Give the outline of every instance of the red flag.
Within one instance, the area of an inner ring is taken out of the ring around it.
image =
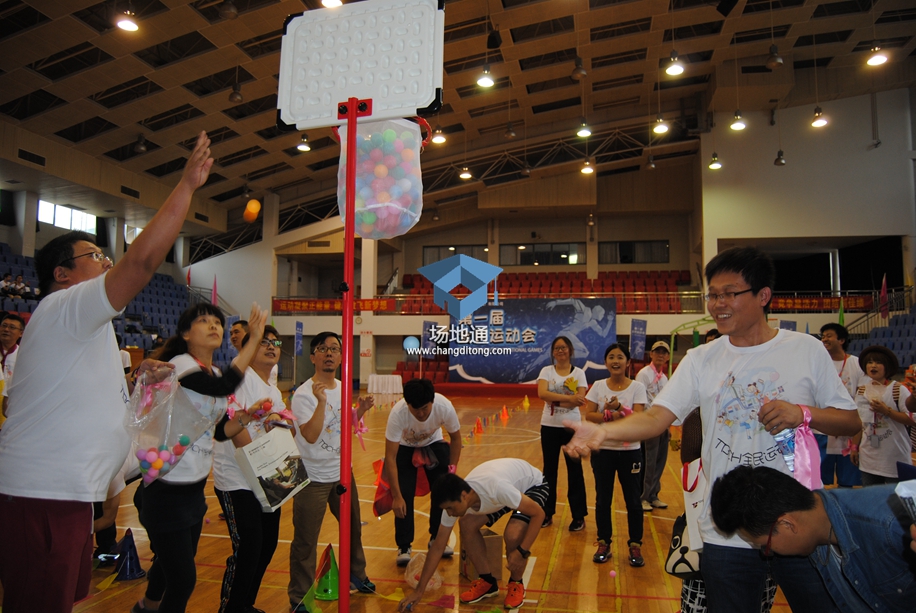
[[[211,298],[211,303],[214,305],[218,305],[217,282],[215,274],[214,277]]]
[[[885,319],[889,317],[889,312],[888,297],[886,277],[886,272],[883,278],[882,284],[879,296],[879,308],[881,316]]]
[[[189,265],[187,272],[187,286],[190,287],[191,283],[191,270]]]

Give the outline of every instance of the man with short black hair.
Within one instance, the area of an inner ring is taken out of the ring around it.
[[[36,254],[36,266],[43,300],[37,307],[24,334],[9,395],[8,419],[0,436],[0,582],[4,587],[3,607],[6,612],[71,613],[74,602],[88,595],[91,573],[93,502],[107,499],[110,484],[127,457],[131,443],[123,424],[127,391],[111,321],[146,286],[171,249],[186,218],[194,192],[206,182],[212,163],[207,135],[201,131],[178,184],[117,264],[113,265],[88,233],[73,231],[52,239]],[[164,365],[146,360],[140,369],[155,372]],[[65,462],[61,460],[61,449],[67,449]],[[29,562],[23,563],[23,552],[28,552]]]
[[[568,422],[564,424],[578,431],[565,449],[574,458],[598,449],[605,438],[622,441],[644,440],[661,433],[677,420],[682,421],[699,405],[703,430],[702,465],[708,484],[740,464],[766,465],[788,474],[792,469],[776,444],[775,434],[806,423],[830,435],[853,435],[862,428],[857,411],[821,344],[809,335],[769,327],[767,316],[775,282],[775,269],[771,258],[754,247],[726,249],[706,264],[707,308],[725,338],[689,350],[672,378],[647,411],[601,425],[584,422]],[[831,602],[808,562],[785,557],[766,562],[739,537],[725,537],[712,525],[707,497],[700,515],[700,531],[703,542],[703,571],[710,613],[758,613],[768,571],[772,575],[794,610],[809,613],[832,610]]]
[[[385,470],[392,493],[396,543],[398,547],[396,562],[399,566],[406,566],[410,560],[414,535],[414,500],[419,466],[423,467],[428,484],[435,483],[440,476],[454,471],[460,457],[462,441],[458,416],[452,403],[442,395],[435,392],[433,383],[427,379],[413,379],[404,384],[403,399],[395,404],[388,417],[386,432]],[[430,544],[438,532],[441,514],[433,512],[429,517]],[[442,434],[443,427],[448,431],[450,443],[445,444]],[[446,546],[445,557],[453,555],[453,548]]]
[[[2,405],[2,411],[4,416],[6,415],[8,400],[8,386],[11,384],[19,347],[19,342],[25,327],[25,320],[17,314],[9,313],[0,322],[0,359],[0,366],[3,370],[3,376],[5,383],[2,393],[3,398]],[[5,419],[0,418],[0,426]]]
[[[840,487],[851,487],[863,485],[860,470],[851,460],[849,449],[852,438],[831,436],[815,432],[820,451],[821,463],[821,478],[824,485],[831,485],[835,483]],[[860,379],[865,375],[856,356],[849,355],[846,351],[849,341],[849,333],[845,327],[837,323],[827,323],[820,328],[821,341],[828,353],[846,390],[854,399]]]
[[[248,320],[238,320],[232,324],[229,333],[229,337],[230,343],[237,352],[241,352],[242,342],[246,334],[248,334]]]
[[[658,436],[644,441],[642,446],[644,457],[643,467],[644,475],[641,502],[643,511],[650,511],[654,508],[665,509],[669,505],[659,499],[661,477],[665,469],[667,460],[670,437],[670,433],[668,428]],[[648,401],[646,408],[650,407],[655,398],[668,382],[667,373],[667,365],[670,355],[670,349],[668,343],[660,340],[654,343],[649,353],[651,361],[637,373],[635,380],[643,384],[646,389]]]
[[[722,336],[717,328],[713,328],[705,332],[704,343],[709,343],[713,341]]]
[[[504,539],[506,546],[506,561],[510,574],[505,603],[506,609],[516,609],[524,603],[525,590],[522,580],[531,550],[546,516],[544,509],[550,487],[539,470],[524,460],[512,458],[502,458],[484,462],[472,470],[465,479],[450,473],[439,478],[432,486],[431,512],[441,508],[441,522],[435,539],[430,547],[415,591],[399,602],[399,611],[409,611],[420,600],[442,557],[455,523],[459,523],[462,545],[479,576],[467,591],[460,594],[460,602],[470,604],[498,594],[497,582],[490,569],[484,540],[480,530],[484,526],[493,526],[503,515],[512,514],[504,530]]]
[[[845,613],[912,612],[916,601],[916,553],[910,550],[912,543],[909,531],[912,520],[890,484],[854,489],[809,490],[792,477],[772,468],[741,466],[717,479],[712,488],[710,507],[715,525],[726,534],[737,534],[772,560],[786,556],[807,556],[839,611]]]

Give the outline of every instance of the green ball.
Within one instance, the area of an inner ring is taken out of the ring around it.
[[[396,140],[397,136],[396,132],[392,129],[385,129],[382,134],[383,141],[392,143]]]
[[[182,446],[186,447],[191,443],[190,438],[186,435],[181,435],[179,438],[179,442]]]
[[[362,222],[368,225],[372,225],[376,222],[377,218],[375,214],[369,211],[365,211],[363,215]]]
[[[158,451],[168,450],[170,450],[169,449],[168,445],[160,445],[158,449],[160,450]]]

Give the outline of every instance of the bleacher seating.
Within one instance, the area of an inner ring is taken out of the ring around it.
[[[849,343],[847,350],[851,355],[858,355],[867,347],[873,345],[880,345],[888,348],[896,355],[900,364],[903,369],[916,362],[916,312],[913,307],[910,313],[893,315],[890,319],[887,326],[873,327],[866,338],[852,339]]]

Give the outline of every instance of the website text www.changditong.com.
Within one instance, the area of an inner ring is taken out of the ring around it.
[[[513,350],[511,347],[490,347],[468,346],[459,346],[457,347],[430,347],[424,348],[420,347],[410,348],[406,348],[408,355],[424,357],[431,357],[443,355],[452,356],[480,355],[486,357],[498,355],[511,355]]]

